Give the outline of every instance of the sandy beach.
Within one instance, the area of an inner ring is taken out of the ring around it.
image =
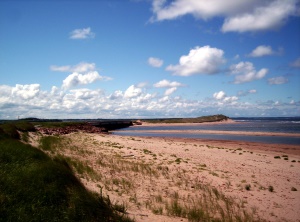
[[[300,145],[263,144],[247,142],[220,140],[137,137],[80,133],[73,133],[63,136],[66,144],[62,150],[58,151],[61,155],[77,160],[93,169],[94,176],[83,174],[79,175],[82,181],[89,189],[108,195],[114,202],[123,203],[131,217],[138,221],[188,221],[192,214],[191,208],[198,212],[202,208],[207,218],[222,218],[226,221],[233,217],[239,217],[244,221],[300,221]]]

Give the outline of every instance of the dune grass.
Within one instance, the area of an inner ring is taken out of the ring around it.
[[[127,217],[123,208],[121,212],[119,205],[112,204],[109,198],[103,196],[101,192],[98,194],[88,191],[74,174],[70,166],[65,159],[57,157],[53,158],[50,157],[42,151],[29,145],[16,140],[13,132],[19,128],[15,125],[1,125],[0,130],[0,213],[0,221],[133,221]]]

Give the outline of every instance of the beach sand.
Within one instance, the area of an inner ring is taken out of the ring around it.
[[[92,191],[108,195],[112,201],[126,208],[129,216],[139,222],[171,222],[188,221],[188,217],[197,221],[209,221],[209,217],[221,218],[223,222],[235,217],[239,217],[241,221],[300,221],[300,145],[267,144],[241,141],[156,137],[140,137],[96,134],[80,132],[60,136],[64,142],[62,147],[49,155],[63,155],[86,167],[78,176],[85,186]],[[230,134],[266,136],[300,136],[295,134],[285,134],[250,132],[203,131],[193,130],[184,133],[216,133],[225,135]],[[143,126],[164,126],[168,124],[155,124],[143,123]],[[230,120],[225,122],[209,123],[199,123],[202,124],[225,124],[234,122]],[[155,131],[163,134],[169,131]],[[171,124],[175,125],[191,125],[189,124]],[[195,215],[190,209],[194,209]]]
[[[79,133],[73,133],[63,136],[68,142],[61,154],[80,161],[93,169],[95,176],[79,175],[82,181],[88,189],[108,195],[113,202],[125,205],[129,216],[138,221],[150,222],[155,221],[188,221],[187,215],[183,213],[194,206],[206,209],[211,214],[221,218],[220,210],[213,210],[221,208],[226,211],[226,204],[232,207],[227,211],[242,216],[244,211],[248,213],[247,218],[270,221],[300,221],[300,146],[290,145],[268,144],[235,141],[196,139],[136,137]]]

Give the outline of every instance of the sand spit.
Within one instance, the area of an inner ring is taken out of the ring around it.
[[[138,221],[171,221],[188,221],[187,217],[192,217],[187,212],[192,209],[204,209],[212,215],[228,220],[233,215],[239,215],[245,221],[262,220],[271,221],[300,221],[300,146],[271,144],[265,144],[235,141],[195,139],[134,137],[80,133],[74,133],[62,136],[64,148],[55,152],[78,162],[92,170],[78,173],[83,183],[90,189],[96,192],[102,192],[116,202],[124,204],[130,216]]]

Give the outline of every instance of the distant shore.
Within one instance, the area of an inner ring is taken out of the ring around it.
[[[241,122],[237,122],[231,119],[227,119],[225,120],[220,121],[204,122],[199,123],[193,122],[195,123],[190,122],[184,123],[158,123],[160,122],[155,123],[144,121],[143,120],[141,125],[134,125],[138,127],[141,126],[181,126],[198,125],[208,125],[225,124],[231,124],[235,123],[239,124]]]

